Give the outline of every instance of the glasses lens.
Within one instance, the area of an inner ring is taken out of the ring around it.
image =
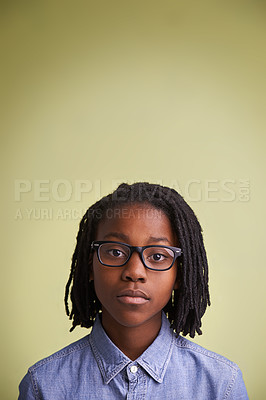
[[[116,243],[105,243],[100,245],[99,249],[99,253],[100,257],[102,263],[111,266],[120,266],[125,263],[128,259],[130,254],[130,251],[128,247],[124,245]]]
[[[154,269],[162,270],[167,269],[171,266],[172,263],[174,258],[174,254],[173,250],[170,249],[162,246],[163,247],[157,246],[159,247],[149,247],[144,250],[143,253],[144,260],[147,267]]]

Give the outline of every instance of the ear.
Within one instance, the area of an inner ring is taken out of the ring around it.
[[[93,255],[94,254],[90,253],[89,258],[89,279],[90,281],[94,280],[93,265]]]
[[[175,290],[179,288],[180,284],[180,281],[177,276],[173,289]]]
[[[177,274],[173,289],[175,289],[173,290],[179,289],[181,282],[181,273],[179,265],[178,264]]]
[[[89,280],[90,282],[94,280],[93,268],[91,264],[91,266],[89,274]]]

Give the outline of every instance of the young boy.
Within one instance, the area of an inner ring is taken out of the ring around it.
[[[223,399],[244,400],[248,399],[241,373],[237,365],[219,355],[204,349],[181,336],[180,333],[194,337],[196,333],[201,334],[201,318],[210,303],[208,285],[208,265],[199,222],[191,209],[177,192],[169,188],[146,183],[138,183],[131,185],[123,184],[113,193],[103,198],[88,209],[81,222],[65,296],[66,311],[73,321],[72,331],[77,325],[93,328],[89,335],[31,367],[21,383],[19,400],[26,399],[58,400],[63,399],[160,399],[208,400]],[[71,313],[68,307],[69,294],[72,302]]]

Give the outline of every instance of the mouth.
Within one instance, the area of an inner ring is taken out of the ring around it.
[[[140,290],[125,290],[120,293],[117,296],[118,301],[124,304],[135,304],[139,305],[147,303],[150,299],[146,293]]]

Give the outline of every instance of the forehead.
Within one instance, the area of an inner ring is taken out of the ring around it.
[[[169,218],[163,211],[148,204],[135,204],[129,205],[118,206],[106,211],[104,219],[99,223],[96,238],[98,240],[103,240],[108,237],[113,233],[120,233],[136,242],[140,245],[140,240],[144,241],[151,237],[166,237],[174,246],[175,236]]]

